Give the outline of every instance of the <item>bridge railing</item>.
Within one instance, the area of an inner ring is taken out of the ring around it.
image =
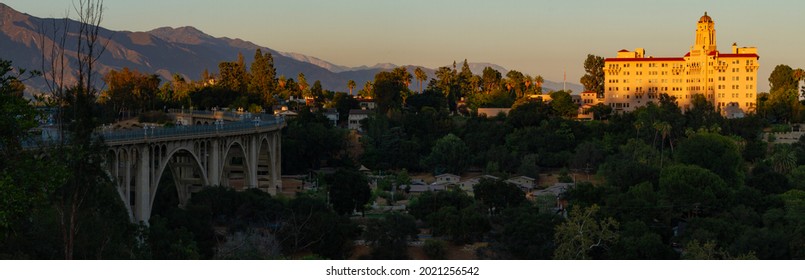
[[[209,118],[215,118],[217,114],[229,119],[239,119],[241,120],[250,119],[254,116],[263,115],[265,114],[253,114],[246,111],[242,112],[238,112],[225,110],[216,110],[212,111],[208,110],[170,109],[169,108],[168,112],[174,114],[180,115],[199,116]]]
[[[252,119],[245,119],[241,121],[233,122],[225,122],[221,121],[208,125],[197,125],[166,127],[149,127],[147,126],[142,129],[104,131],[101,134],[107,143],[126,141],[152,139],[160,139],[176,137],[203,136],[218,133],[227,133],[254,129],[263,126],[281,125],[285,122],[284,117],[280,116],[266,115],[260,115]]]
[[[284,117],[264,114],[256,115],[244,115],[240,121],[230,122],[225,122],[220,120],[208,125],[181,125],[170,127],[151,127],[147,126],[142,129],[112,130],[100,130],[96,132],[100,137],[101,135],[107,143],[143,140],[149,139],[153,140],[177,137],[204,136],[220,133],[227,133],[250,130],[266,126],[281,125],[285,123]],[[21,141],[21,146],[26,149],[36,148],[42,146],[52,146],[59,142],[58,137],[54,131],[53,135],[47,135],[43,134],[41,137],[30,135]],[[63,136],[69,138],[68,133]],[[211,111],[200,111],[212,113]]]

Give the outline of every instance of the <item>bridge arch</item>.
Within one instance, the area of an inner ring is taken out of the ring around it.
[[[194,150],[185,146],[173,147],[169,152],[166,145],[156,145],[158,149],[154,151],[159,159],[158,165],[155,171],[150,193],[151,194],[149,204],[152,208],[158,192],[159,185],[164,175],[165,169],[171,169],[178,197],[181,205],[187,204],[191,191],[190,186],[181,181],[188,179],[201,179],[201,186],[208,186],[209,182],[207,174],[198,153],[193,151]],[[192,178],[187,178],[181,177],[189,174],[177,174],[182,172],[178,168],[189,168]]]
[[[231,187],[238,189],[240,189],[236,186],[231,185],[233,181],[237,182],[237,179],[242,179],[242,184],[239,188],[248,188],[256,186],[256,182],[252,182],[249,175],[253,165],[248,159],[249,151],[244,140],[239,138],[230,141],[224,146],[222,160],[223,160],[221,176],[219,180],[222,186]],[[233,174],[241,174],[241,178],[235,177],[233,179]]]

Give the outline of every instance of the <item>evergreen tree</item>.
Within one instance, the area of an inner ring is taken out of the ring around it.
[[[273,104],[273,91],[277,88],[276,73],[274,66],[273,58],[270,52],[263,54],[261,50],[257,49],[255,53],[254,60],[251,66],[251,78],[249,82],[249,92],[257,95],[261,98],[265,105],[269,105]]]
[[[602,97],[604,93],[604,73],[603,69],[604,65],[604,58],[590,54],[588,54],[587,58],[584,63],[584,68],[586,73],[580,80],[586,91],[593,91],[597,93],[599,97]]]

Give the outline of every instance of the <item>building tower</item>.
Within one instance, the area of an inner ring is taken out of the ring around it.
[[[692,46],[690,51],[692,56],[699,55],[706,55],[713,51],[716,51],[716,32],[714,26],[714,22],[711,17],[707,15],[706,11],[703,16],[699,20],[697,24],[695,44]]]

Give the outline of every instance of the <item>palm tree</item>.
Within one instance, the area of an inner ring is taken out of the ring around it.
[[[791,170],[795,168],[797,159],[795,154],[790,144],[784,144],[782,145],[775,145],[773,152],[770,159],[773,169],[777,172],[781,174],[787,174]]]
[[[637,132],[636,137],[637,138],[639,138],[639,133],[641,128],[644,127],[644,121],[642,120],[638,120],[634,122],[634,126],[635,126]]]
[[[350,96],[354,95],[353,94],[353,90],[356,86],[356,82],[353,80],[348,80],[347,85],[349,89],[350,93]]]
[[[526,89],[526,93],[529,89],[531,84],[532,84],[533,78],[529,75],[525,75],[524,80],[525,81],[523,81]]]
[[[423,69],[419,67],[417,67],[414,71],[415,76],[419,84],[419,91],[421,94],[422,90],[422,85],[425,80],[427,80],[427,75]]]
[[[544,80],[542,76],[541,75],[537,75],[534,79],[534,81],[536,88],[537,93],[540,94],[542,93],[542,85],[544,82]]]
[[[671,126],[668,122],[655,122],[653,125],[654,129],[658,131],[661,135],[661,154],[660,158],[661,160],[660,164],[660,168],[661,170],[663,166],[664,150],[664,141],[666,138],[670,133],[672,127]]]

